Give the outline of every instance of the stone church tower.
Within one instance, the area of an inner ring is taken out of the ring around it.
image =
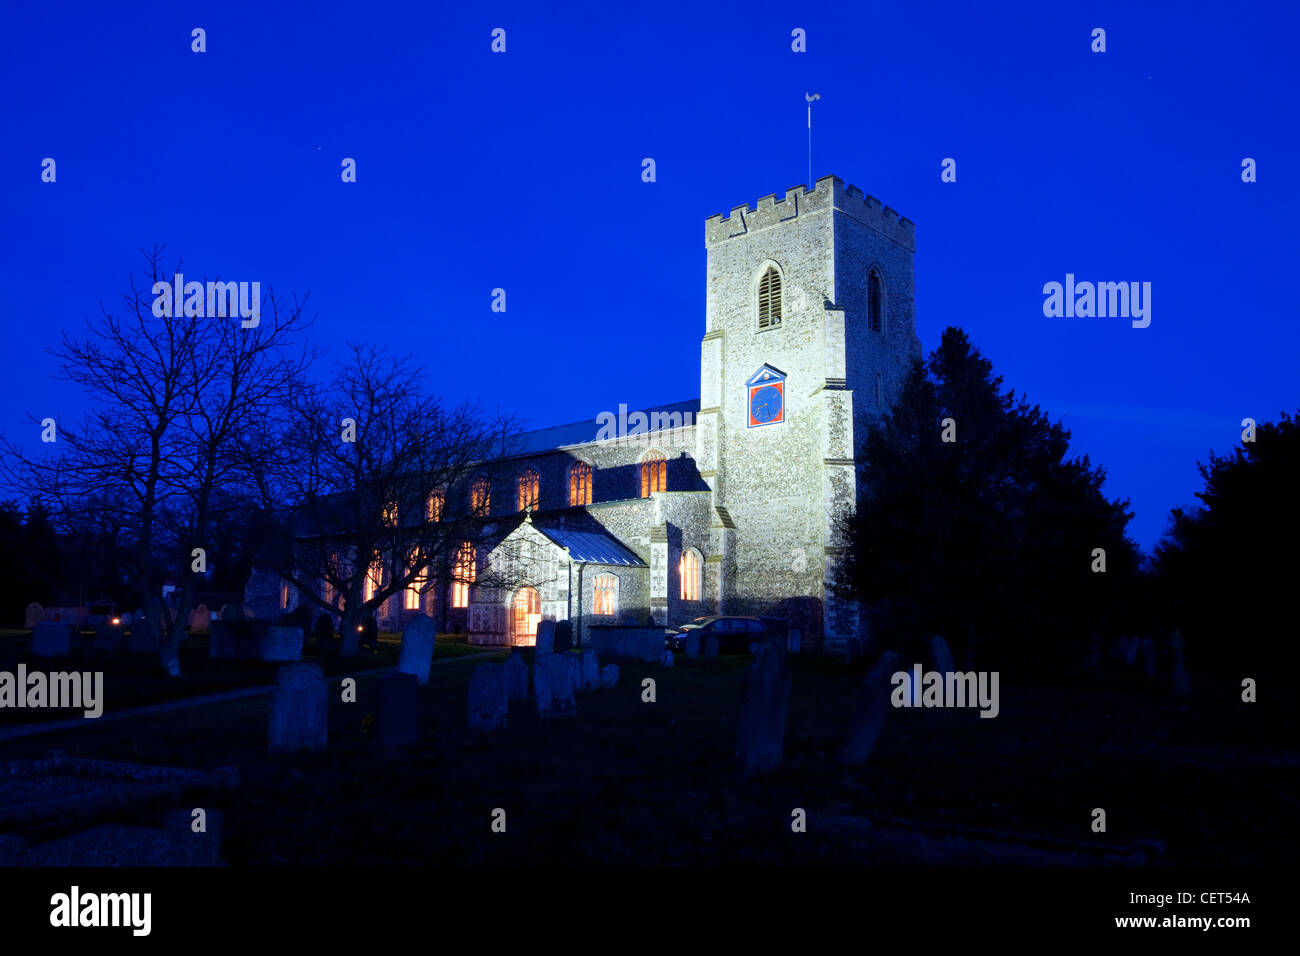
[[[842,548],[837,523],[854,508],[867,426],[891,405],[921,348],[915,329],[913,293],[914,224],[872,197],[832,176],[820,179],[812,191],[798,186],[779,199],[773,195],[706,220],[707,277],[706,328],[702,342],[700,407],[696,431],[696,462],[713,492],[713,514],[706,571],[707,589],[726,613],[783,613],[833,647],[858,633],[857,607],[834,599],[829,586]]]

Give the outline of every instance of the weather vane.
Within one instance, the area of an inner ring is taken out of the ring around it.
[[[805,92],[805,99],[807,103],[808,143],[808,187],[813,189],[812,166],[812,144],[811,105],[813,101],[820,99],[820,94],[811,93]]]

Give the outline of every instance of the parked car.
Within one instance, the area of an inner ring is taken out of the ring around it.
[[[740,616],[704,616],[677,628],[666,630],[665,645],[668,650],[684,651],[687,635],[693,631],[699,634],[701,652],[708,637],[718,638],[719,653],[749,653],[765,637],[767,630],[763,618]]]

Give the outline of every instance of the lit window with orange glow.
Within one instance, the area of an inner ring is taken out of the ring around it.
[[[532,510],[536,512],[538,508],[540,485],[540,479],[538,471],[530,468],[521,474],[518,479],[518,511]]]
[[[573,506],[590,505],[592,501],[593,487],[593,471],[592,466],[584,462],[577,462],[571,468],[569,478],[569,504]]]
[[[541,618],[540,609],[540,599],[537,589],[530,587],[522,587],[516,593],[513,604],[513,643],[517,645],[535,645],[537,628]]]
[[[428,499],[426,509],[426,520],[430,522],[440,522],[442,519],[445,500],[445,493],[439,490],[432,493]]]
[[[382,519],[384,524],[389,527],[393,527],[397,525],[398,517],[398,511],[396,502],[390,502],[384,507]]]
[[[404,593],[404,610],[416,611],[421,610],[421,600],[427,581],[427,574],[422,572],[414,577]]]
[[[644,459],[641,464],[641,498],[649,497],[651,493],[666,491],[666,470],[667,462],[663,455],[654,453]]]
[[[337,578],[339,574],[340,564],[339,556],[336,552],[329,555],[327,566],[327,575],[323,583],[323,598],[326,604],[336,608],[339,596],[339,592],[330,576]]]
[[[476,553],[474,547],[468,543],[463,543],[458,550],[453,572],[454,576],[452,587],[452,608],[468,608],[470,586],[476,577]]]
[[[693,549],[688,549],[682,553],[679,565],[679,571],[681,594],[681,599],[685,601],[699,601],[701,592],[701,562],[699,553]]]
[[[490,480],[485,476],[481,476],[473,482],[471,489],[471,513],[475,515],[484,516],[488,515],[490,508]]]
[[[593,614],[597,616],[617,617],[617,601],[618,579],[614,574],[600,574],[595,576],[593,584]]]
[[[280,608],[287,610],[289,606],[290,594],[290,590],[288,582],[281,582],[280,589]]]
[[[383,568],[381,559],[376,558],[372,563],[365,578],[363,586],[363,601],[369,601],[374,598],[382,582]]]

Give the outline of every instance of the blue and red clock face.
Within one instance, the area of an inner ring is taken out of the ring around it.
[[[784,381],[772,381],[770,382],[751,385],[749,389],[749,427],[781,423],[784,419]]]

